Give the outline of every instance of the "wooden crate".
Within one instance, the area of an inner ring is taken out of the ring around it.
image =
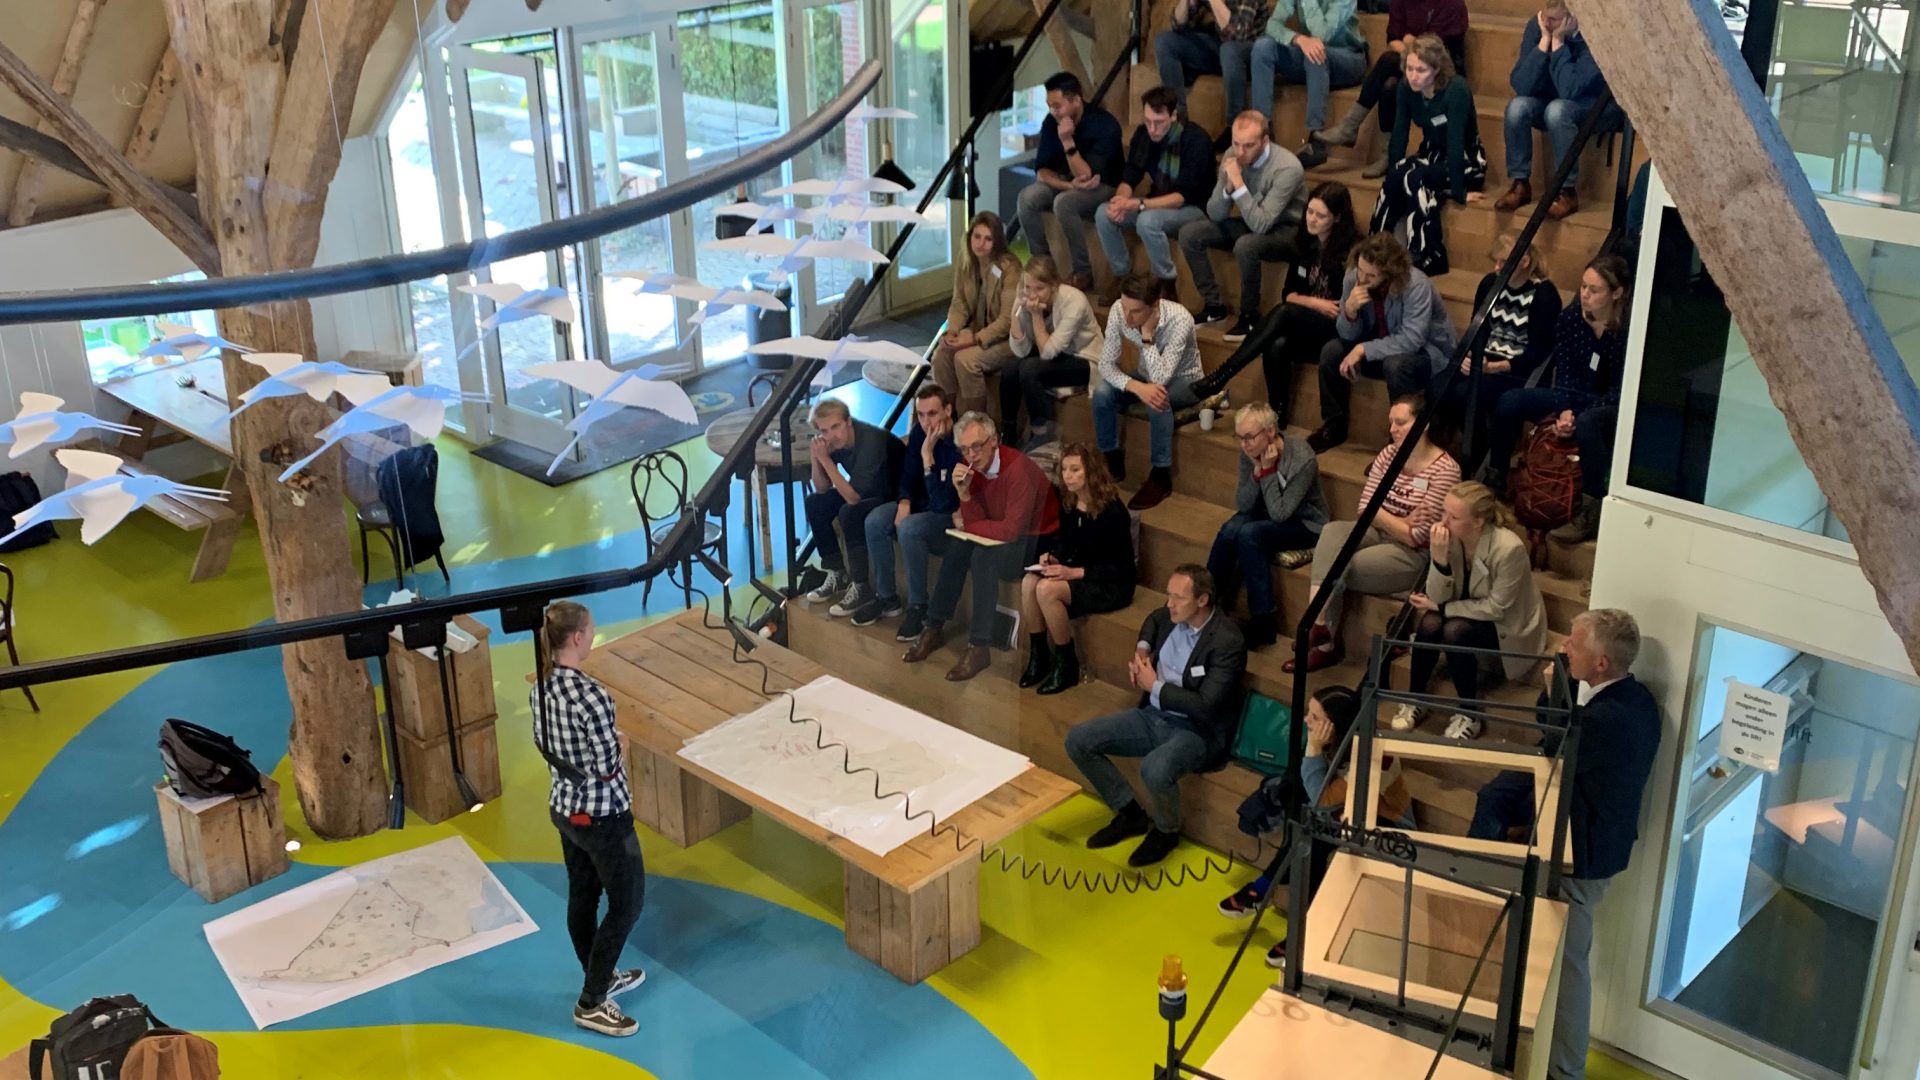
[[[445,739],[447,731],[438,661],[419,651],[405,648],[399,640],[389,636],[389,669],[393,678],[395,721],[398,731],[417,740]],[[449,680],[456,726],[464,728],[484,720],[490,722],[497,714],[494,681],[487,627],[467,615],[456,616],[453,623],[478,640],[477,646],[464,653],[449,650]]]
[[[398,753],[406,806],[430,824],[440,822],[472,809],[459,792],[454,776],[453,763],[444,731],[424,740],[403,731],[398,732]],[[495,717],[489,716],[460,728],[459,735],[464,771],[476,797],[483,803],[497,799],[502,792]]]
[[[289,864],[277,782],[269,777],[262,777],[263,791],[251,795],[185,800],[163,781],[154,787],[170,871],[209,902],[217,902],[286,871]]]

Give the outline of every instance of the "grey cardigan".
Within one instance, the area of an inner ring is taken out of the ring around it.
[[[1305,174],[1297,155],[1277,144],[1270,142],[1265,163],[1242,170],[1244,186],[1237,195],[1227,190],[1228,181],[1224,170],[1220,172],[1206,209],[1209,218],[1217,222],[1227,222],[1234,207],[1238,207],[1242,220],[1251,232],[1266,234],[1297,225],[1302,219],[1306,203]]]
[[[1254,477],[1254,462],[1243,452],[1239,457],[1239,471],[1235,501],[1237,511],[1244,514],[1254,511],[1256,499],[1263,499],[1267,517],[1276,522],[1295,520],[1317,535],[1330,516],[1317,475],[1317,458],[1305,441],[1283,437],[1282,449],[1274,472],[1257,481]]]
[[[1542,595],[1534,578],[1525,542],[1511,530],[1489,523],[1472,552],[1464,557],[1458,541],[1453,545],[1447,574],[1431,563],[1426,578],[1426,595],[1441,606],[1443,615],[1494,623],[1502,652],[1540,654],[1546,645],[1546,628]],[[1524,679],[1538,662],[1509,656],[1503,663],[1508,679]],[[1463,574],[1468,578],[1465,589],[1460,586]]]
[[[1096,362],[1104,347],[1104,336],[1091,304],[1084,293],[1071,285],[1062,284],[1056,287],[1053,301],[1046,320],[1051,335],[1047,347],[1038,351],[1042,359],[1052,359],[1062,355],[1083,357],[1091,363]],[[1025,337],[1009,336],[1009,344],[1014,356],[1025,357],[1035,352],[1032,315],[1021,300],[1016,307],[1016,316],[1026,333]]]
[[[1457,344],[1457,336],[1444,303],[1427,275],[1413,268],[1406,286],[1384,300],[1386,335],[1372,337],[1376,323],[1373,308],[1378,301],[1370,301],[1362,307],[1358,319],[1348,320],[1345,310],[1345,298],[1353,291],[1357,278],[1357,269],[1348,269],[1339,296],[1342,308],[1335,328],[1340,339],[1347,342],[1364,342],[1365,357],[1371,361],[1381,361],[1389,357],[1424,354],[1428,357],[1432,373],[1437,374],[1444,369]]]

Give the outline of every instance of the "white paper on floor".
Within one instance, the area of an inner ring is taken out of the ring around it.
[[[535,932],[539,928],[462,837],[455,837],[341,870],[205,924],[205,933],[214,952],[258,1028],[290,1020],[438,966]]]
[[[845,743],[850,766],[871,768],[879,774],[880,791],[906,794],[876,801],[873,772],[846,773],[840,747],[819,750],[815,725],[789,723],[789,701],[782,696],[689,740],[679,752],[682,757],[881,856],[929,830],[931,823],[924,815],[909,820],[904,809],[908,795],[915,815],[928,809],[941,821],[1030,768],[1029,759],[829,675],[796,689],[793,716],[818,720],[827,743]]]

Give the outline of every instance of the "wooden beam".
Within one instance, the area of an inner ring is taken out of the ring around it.
[[[48,165],[92,183],[104,185],[96,173],[63,142],[32,127],[0,116],[0,147],[17,151],[33,161]]]
[[[1071,32],[1060,17],[1057,16],[1046,23],[1045,32],[1062,70],[1075,75],[1086,89],[1086,93],[1091,94],[1095,85],[1090,79],[1084,62]],[[1047,7],[1048,0],[1032,0],[1037,15]]]
[[[98,23],[98,16],[106,0],[79,0],[51,84],[52,93],[64,101],[71,98],[76,87],[85,55]],[[11,205],[8,214],[8,224],[17,227],[31,222],[37,206],[44,175],[39,161],[29,159],[23,165],[16,178]],[[43,120],[39,128],[44,132],[48,130],[48,124]]]
[[[148,88],[125,150],[125,157],[130,165],[140,169],[151,156],[171,106],[179,79],[178,58],[169,41],[162,53],[148,82]]]
[[[1710,0],[1575,0],[1579,26],[1617,97],[1646,140],[1660,173],[1742,333],[1801,454],[1846,530],[1886,617],[1920,671],[1920,545],[1913,542],[1913,521],[1920,516],[1920,395],[1778,124]]]
[[[1093,73],[1096,80],[1102,77],[1128,45],[1131,19],[1110,11],[1105,17],[1095,19],[1092,56],[1094,66],[1099,69]],[[1133,97],[1130,71],[1123,70],[1109,90],[1107,99],[1103,106],[1110,114],[1121,115],[1125,110],[1125,103]],[[1089,84],[1086,93],[1091,94],[1098,86]]]
[[[129,162],[27,66],[18,55],[0,44],[0,80],[39,113],[53,132],[98,175],[102,184],[145,217],[201,269],[211,276],[220,274],[219,254],[205,228],[158,183],[142,175]]]

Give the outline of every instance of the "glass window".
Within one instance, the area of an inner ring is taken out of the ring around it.
[[[1038,85],[1014,92],[1013,107],[999,113],[1001,161],[1025,156],[1037,149],[1039,133],[1047,114],[1045,91],[1043,86]]]
[[[1912,65],[1920,56],[1920,18],[1916,17],[1917,0],[1885,0],[1875,3],[1850,3],[1845,0],[1808,0],[1780,4],[1766,90],[1788,140],[1816,192],[1850,201],[1905,208],[1920,208],[1920,168],[1915,165],[1911,144],[1919,127],[1920,89]]]
[[[1849,1075],[1888,905],[1896,845],[1905,816],[1916,734],[1920,734],[1920,688],[1724,627],[1708,627],[1696,647],[1693,709],[1686,730],[1693,750],[1677,803],[1674,877],[1662,901],[1666,943],[1653,968],[1655,1007],[1687,1023],[1757,1045],[1759,1055],[1791,1071],[1813,1075]],[[1792,703],[1780,765],[1773,773],[1719,754],[1719,725],[1729,677],[1786,695]]]
[[[1794,443],[1745,342],[1675,209],[1664,210],[1653,279],[1628,480],[1632,485],[1788,527],[1844,540],[1845,534]],[[1920,365],[1920,247],[1843,237],[1842,243],[1911,372]]]
[[[423,80],[417,76],[387,130],[387,151],[402,250],[410,253],[440,248],[445,244],[438,187],[431,150],[429,116]],[[427,383],[458,391],[459,384],[447,278],[443,275],[409,283],[406,288],[415,350],[421,355],[423,378]],[[449,422],[459,427],[460,410],[449,412]]]
[[[142,358],[139,354],[151,344],[167,336],[161,323],[190,328],[194,333],[213,334],[219,332],[215,312],[202,310],[158,315],[84,321],[81,325],[83,341],[93,382],[97,385],[115,379],[187,362],[179,355]],[[206,280],[203,272],[195,270],[162,279],[154,284],[188,282]]]
[[[585,44],[580,49],[586,128],[590,146],[594,206],[610,205],[650,194],[666,185],[666,166],[660,110],[658,44],[652,32]],[[645,294],[604,277],[598,284],[606,314],[610,360],[615,365],[675,347],[680,340],[674,299],[658,293]],[[668,217],[658,217],[598,240],[605,270],[673,270]]]

